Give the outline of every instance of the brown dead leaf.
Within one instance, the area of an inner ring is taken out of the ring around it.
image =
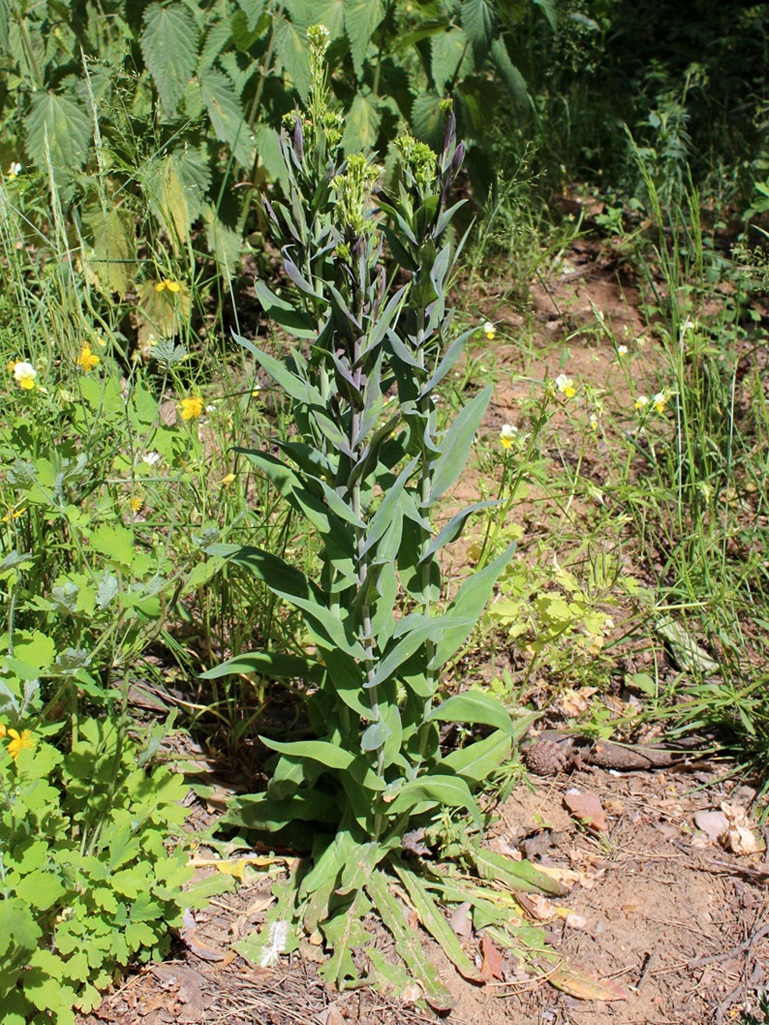
[[[473,934],[473,927],[470,913],[471,903],[468,901],[459,905],[453,912],[449,920],[452,929],[457,937],[470,940]]]
[[[193,954],[205,961],[214,962],[219,962],[226,959],[228,952],[221,948],[210,946],[198,939],[195,920],[188,908],[184,913],[183,926],[179,932],[180,937]]]
[[[481,943],[482,963],[480,973],[483,979],[489,982],[495,979],[500,980],[504,980],[504,961],[501,953],[487,934],[483,933],[481,939]]]
[[[520,893],[515,896],[521,905],[529,914],[533,918],[538,921],[550,921],[557,913],[556,907],[547,898],[540,894],[531,894]]]
[[[573,816],[581,820],[590,831],[601,832],[605,830],[607,826],[606,815],[598,795],[592,792],[584,792],[574,789],[570,789],[564,795],[564,803]]]
[[[615,1001],[629,999],[629,992],[616,981],[609,979],[600,979],[591,972],[581,971],[567,965],[563,964],[554,971],[548,973],[548,981],[557,988],[578,999],[585,1000]]]

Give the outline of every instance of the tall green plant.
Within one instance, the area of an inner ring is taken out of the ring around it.
[[[265,965],[309,937],[322,941],[330,955],[323,974],[342,986],[362,978],[352,951],[367,939],[362,921],[374,909],[392,934],[399,954],[433,1006],[446,1009],[451,999],[406,921],[390,887],[395,880],[420,920],[466,977],[479,981],[479,973],[435,905],[470,900],[476,928],[491,927],[501,943],[542,948],[542,934],[525,926],[489,886],[465,885],[449,870],[439,872],[424,841],[434,819],[460,813],[473,839],[462,846],[464,868],[505,887],[560,892],[560,886],[525,862],[512,863],[479,847],[485,817],[473,792],[510,754],[520,729],[498,700],[476,688],[444,698],[442,671],[468,638],[512,550],[466,580],[448,605],[444,604],[439,559],[441,549],[459,536],[474,506],[458,512],[438,534],[433,529],[434,509],[460,476],[492,391],[486,387],[465,406],[445,430],[437,422],[437,390],[461,354],[466,335],[454,338],[445,294],[456,257],[449,229],[459,204],[448,206],[449,191],[463,160],[450,113],[441,156],[406,135],[399,143],[401,170],[398,193],[375,209],[371,195],[379,170],[361,155],[341,160],[342,124],[330,108],[322,64],[328,33],[318,27],[309,31],[313,84],[308,111],[292,117],[281,143],[289,185],[286,202],[267,207],[293,293],[279,297],[260,281],[257,294],[274,321],[298,340],[281,361],[240,338],[262,368],[291,400],[296,434],[276,441],[282,459],[267,451],[242,450],[296,512],[304,516],[322,539],[321,568],[317,580],[256,546],[228,550],[232,558],[301,612],[315,651],[303,659],[268,650],[234,658],[208,676],[247,671],[304,680],[313,740],[262,739],[273,753],[267,793],[237,799],[224,821],[260,831],[303,827],[312,860],[274,891],[278,899],[261,934],[244,939],[240,951]],[[446,754],[440,741],[444,724],[481,726],[488,734]],[[409,282],[392,289],[386,252]],[[395,970],[372,952],[374,969],[392,981]]]

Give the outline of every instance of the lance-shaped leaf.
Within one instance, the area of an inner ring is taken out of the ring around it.
[[[236,656],[201,674],[202,679],[217,679],[230,675],[253,673],[271,678],[291,678],[319,682],[323,672],[322,666],[309,663],[305,660],[296,656],[267,652],[252,652]]]
[[[422,388],[419,398],[427,398],[454,366],[462,354],[468,339],[474,333],[474,329],[469,329],[458,337],[448,348],[436,369]]]
[[[311,791],[299,791],[290,799],[278,801],[261,796],[234,797],[229,800],[227,809],[221,821],[223,825],[232,825],[243,828],[277,832],[293,822],[317,822],[332,825],[339,819],[339,812],[336,801],[332,797],[317,790]]]
[[[483,783],[510,756],[512,748],[512,740],[508,732],[496,729],[489,737],[470,743],[466,747],[450,752],[440,763],[442,770],[450,770],[472,784]]]
[[[465,952],[457,936],[442,913],[437,907],[434,899],[425,886],[422,880],[412,871],[397,861],[394,868],[405,889],[422,926],[430,933],[464,978],[476,982],[486,981]]]
[[[405,963],[409,971],[422,987],[426,1001],[435,1009],[441,1011],[450,1010],[454,1002],[440,979],[436,968],[429,956],[423,948],[418,935],[407,923],[401,905],[389,890],[389,881],[383,871],[374,871],[366,883],[366,891],[381,917],[384,924],[393,937],[398,953]]]
[[[474,620],[456,618],[451,616],[439,616],[433,619],[428,619],[413,614],[400,620],[395,632],[396,641],[379,661],[376,671],[364,686],[369,687],[379,685],[394,675],[397,669],[427,642],[438,643],[446,632],[460,630],[470,631],[475,624]],[[407,632],[400,624],[409,624]]]
[[[305,622],[315,641],[325,647],[337,647],[354,658],[365,659],[365,652],[361,645],[348,637],[343,623],[339,616],[329,608],[324,592],[300,572],[280,558],[258,548],[243,547],[232,557],[232,561],[247,568],[259,579],[263,580],[272,591],[302,611]]]
[[[428,713],[426,721],[438,720],[444,722],[481,724],[491,726],[513,735],[513,721],[511,715],[494,695],[478,689],[472,689],[452,696]]]
[[[377,776],[363,758],[355,756],[349,751],[327,741],[314,740],[290,742],[279,742],[263,737],[259,739],[270,749],[295,758],[307,758],[318,762],[327,767],[346,772],[358,783],[373,791],[385,790],[385,782]]]
[[[515,861],[491,850],[481,849],[474,856],[479,875],[483,878],[492,879],[505,885],[513,891],[520,890],[524,892],[543,892],[552,896],[564,896],[569,890],[560,883],[525,860]]]
[[[511,546],[508,550],[479,572],[474,573],[465,580],[448,610],[448,614],[468,620],[476,624],[492,592],[494,585],[512,557],[515,546]],[[433,664],[433,668],[440,668],[456,653],[469,636],[472,629],[458,626],[445,632],[437,645]]]
[[[466,808],[476,826],[480,829],[482,825],[480,810],[466,782],[460,778],[438,773],[424,775],[415,780],[406,782],[399,791],[397,796],[388,807],[389,815],[395,816],[402,812],[408,811],[418,804],[426,803],[430,805],[441,804],[453,808]]]
[[[481,510],[499,505],[499,500],[488,500],[483,502],[475,503],[455,514],[428,546],[420,560],[420,564],[426,562],[438,551],[447,544],[455,540],[461,533],[469,516]]]
[[[287,302],[276,295],[259,279],[255,283],[255,290],[258,298],[267,316],[278,324],[295,337],[306,339],[316,338],[317,328],[309,316],[297,310]],[[253,352],[252,344],[236,335],[236,340]]]
[[[441,446],[441,453],[434,466],[430,491],[427,506],[433,505],[458,479],[465,467],[472,442],[488,406],[493,390],[489,385],[471,400],[458,414],[448,431]]]

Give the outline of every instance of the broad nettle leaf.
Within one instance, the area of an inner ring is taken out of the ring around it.
[[[384,16],[385,8],[381,0],[344,0],[344,21],[356,74],[361,76],[363,64],[374,33]]]
[[[306,34],[285,17],[279,20],[275,31],[276,49],[280,61],[288,77],[300,96],[304,99],[308,96],[310,88],[310,74]]]
[[[490,49],[497,30],[497,21],[495,9],[490,0],[463,0],[461,11],[462,26],[472,47],[477,69],[481,67]]]
[[[463,71],[472,72],[472,56],[467,46],[467,38],[461,30],[453,28],[435,35],[431,40],[431,72],[435,88],[439,92],[443,92],[448,85],[452,84]]]
[[[217,138],[230,146],[234,155],[241,165],[245,167],[250,166],[253,156],[253,138],[244,114],[241,102],[228,78],[221,72],[213,70],[205,73],[200,79],[202,98]]]
[[[345,154],[371,151],[376,144],[381,120],[377,98],[371,93],[365,94],[359,91],[356,95],[345,119],[345,128],[342,143]]]
[[[140,43],[143,56],[157,89],[166,118],[173,118],[176,114],[179,102],[195,70],[198,56],[198,30],[192,15],[186,6],[180,3],[173,3],[164,7],[155,2],[146,9]]]
[[[27,136],[26,142],[27,150],[34,163],[41,168],[46,167],[48,157],[54,169],[75,171],[82,167],[86,160],[93,129],[91,121],[85,109],[72,97],[45,92],[33,96],[30,111],[25,120]]]

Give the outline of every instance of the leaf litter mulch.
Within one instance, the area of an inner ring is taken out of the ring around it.
[[[532,976],[521,963],[472,932],[469,922],[454,915],[452,924],[488,981],[479,987],[462,979],[426,935],[422,936],[456,1005],[440,1017],[421,1004],[416,986],[396,999],[365,988],[339,994],[318,978],[312,957],[294,955],[267,969],[250,965],[236,954],[232,945],[261,923],[279,863],[257,858],[240,866],[238,889],[219,897],[187,923],[169,959],[131,974],[92,1014],[80,1017],[77,1025],[198,1025],[346,1025],[422,1025],[442,1021],[454,1025],[720,1025],[755,1007],[769,977],[769,833],[750,818],[755,792],[728,779],[719,767],[679,755],[612,761],[613,747],[584,746],[549,731],[529,750],[530,785],[520,784],[500,808],[497,826],[487,840],[491,848],[551,869],[571,888],[567,896],[550,900],[521,897],[524,914],[545,929],[550,947],[564,958],[549,980]],[[597,306],[614,319],[617,336],[642,333],[636,297],[618,288],[584,246],[570,255],[577,270],[556,283],[559,301],[533,291],[534,309],[542,338],[540,371],[574,325],[563,317],[590,317]],[[582,347],[570,343],[569,373],[589,375],[620,395],[626,386],[617,372],[614,347],[594,341]],[[487,428],[494,430],[509,419],[526,386],[499,389]],[[387,953],[391,942],[372,923],[371,942]],[[201,873],[216,871],[205,863],[218,857],[201,849],[196,853]],[[192,816],[203,830],[212,816],[200,803]],[[498,304],[489,315],[505,316]]]

